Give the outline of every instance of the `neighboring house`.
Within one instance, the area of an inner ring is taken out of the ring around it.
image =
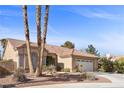
[[[124,58],[124,56],[113,56],[109,59],[112,61],[113,61],[113,62],[122,58]]]
[[[124,58],[124,56],[113,56],[109,54],[106,54],[106,58],[109,59],[114,62],[117,60],[122,59],[120,58]]]
[[[45,46],[44,57],[44,63],[42,64],[46,65],[50,65],[51,64],[56,66],[59,65],[64,67],[62,68],[69,68],[71,72],[72,71],[76,65],[83,65],[84,72],[85,71],[96,71],[97,69],[97,65],[98,67],[97,63],[98,57],[94,55],[75,50],[76,49],[70,49],[58,46],[50,45],[46,44]],[[10,39],[7,39],[7,41],[8,41],[3,54],[3,59],[7,60],[11,59],[15,62],[17,63],[17,68],[19,67],[23,67],[24,69],[28,69],[28,63],[26,47],[25,41],[13,39],[8,38]],[[36,68],[37,58],[37,44],[31,42],[31,51],[32,57],[33,67]]]

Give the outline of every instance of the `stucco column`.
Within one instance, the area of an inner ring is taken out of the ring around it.
[[[55,66],[57,66],[57,58],[55,55],[51,57],[53,58],[55,62]]]
[[[19,61],[19,56],[17,56],[17,70],[20,66]]]
[[[95,60],[96,66],[95,65],[96,68],[96,72],[98,69],[98,60]]]
[[[75,59],[72,55],[72,68],[71,72],[73,72],[73,70],[76,65]]]
[[[57,56],[55,56],[55,63],[56,67],[58,63],[57,60]]]
[[[97,60],[94,60],[93,63],[93,71],[97,71],[97,65],[98,67],[97,63]]]

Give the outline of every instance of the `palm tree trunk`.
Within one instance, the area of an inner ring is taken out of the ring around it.
[[[24,23],[25,35],[26,39],[27,53],[28,57],[29,69],[29,70],[32,75],[34,72],[32,61],[31,56],[31,52],[30,41],[29,32],[28,21],[27,10],[27,6],[25,5],[23,5],[23,9]]]
[[[41,48],[42,46],[41,51],[41,65],[40,63],[41,69],[41,75],[42,73],[42,66],[44,59],[43,61],[44,55],[44,49],[46,41],[47,30],[48,18],[49,11],[49,7],[50,6],[46,5],[46,10],[45,8],[46,11],[44,19],[44,28],[42,38],[42,43]]]
[[[5,51],[6,46],[8,41],[6,40],[8,39],[1,39],[0,42],[3,49],[1,58],[3,58]]]
[[[41,7],[42,6],[38,5],[36,7],[36,17],[37,31],[37,38],[38,52],[38,58],[36,72],[35,73],[37,77],[41,75],[40,73],[41,71],[40,67],[41,57],[40,59],[41,55]]]

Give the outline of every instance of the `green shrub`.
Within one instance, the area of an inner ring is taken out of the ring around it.
[[[66,68],[62,70],[65,72],[70,72],[70,68]]]
[[[78,66],[80,65],[76,65],[73,70],[73,72],[82,72],[80,73],[84,72],[83,69],[83,65]]]
[[[119,60],[115,62],[114,65],[114,69],[116,72],[124,74],[124,61],[120,60]]]
[[[84,79],[88,78],[87,77],[87,73],[85,72],[84,72],[80,74],[80,77]]]
[[[48,67],[49,66],[44,65],[42,66],[42,70],[43,72],[47,71]]]
[[[102,65],[100,69],[99,67],[99,71],[101,72],[105,72],[104,68],[103,67]]]
[[[73,72],[80,72],[78,65],[77,65],[73,68]]]
[[[83,69],[83,65],[80,65],[79,68],[79,72],[82,72],[80,73],[84,72]]]
[[[114,68],[114,66],[113,62],[109,59],[105,58],[101,58],[99,62],[99,70],[101,70],[105,72],[113,72]]]
[[[21,82],[23,82],[27,81],[27,79],[24,73],[24,69],[22,68],[18,68],[13,75],[13,80]]]
[[[55,72],[56,74],[56,66],[52,65],[48,66],[46,66],[46,72],[53,75]]]
[[[92,80],[96,80],[96,75],[92,72],[84,72],[80,74],[80,76],[79,80],[85,79]]]

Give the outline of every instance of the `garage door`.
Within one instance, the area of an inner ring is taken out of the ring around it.
[[[79,67],[81,67],[82,64],[82,67],[83,71],[93,71],[93,62],[92,61],[88,61],[78,60],[76,62]]]

